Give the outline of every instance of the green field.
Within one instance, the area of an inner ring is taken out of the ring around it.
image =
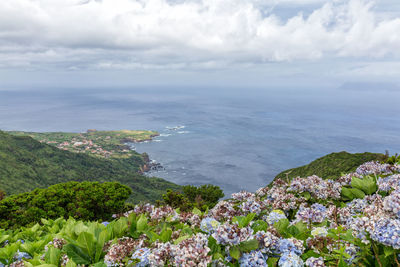
[[[281,178],[282,179],[286,179],[286,175],[290,180],[296,177],[305,177],[313,175],[316,175],[324,179],[336,179],[340,177],[343,173],[348,173],[356,170],[357,167],[366,162],[373,161],[380,161],[384,160],[386,156],[380,153],[368,153],[370,152],[352,154],[344,151],[340,152],[334,153],[329,154],[317,159],[306,165],[299,167],[286,170],[278,174],[275,179]]]

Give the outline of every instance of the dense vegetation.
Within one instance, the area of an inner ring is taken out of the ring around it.
[[[182,188],[182,192],[178,191],[167,190],[167,193],[163,195],[164,204],[168,205],[174,208],[178,208],[182,211],[192,210],[193,208],[197,208],[204,211],[215,206],[220,198],[224,197],[223,191],[217,186],[207,184],[209,185],[203,185],[198,187],[190,185],[184,186]]]
[[[119,159],[111,160],[93,157],[89,155],[81,153],[74,153],[67,151],[61,150],[49,145],[41,143],[27,136],[14,136],[0,131],[0,189],[6,192],[7,195],[21,193],[30,191],[36,188],[44,188],[54,184],[72,181],[88,181],[109,182],[116,181],[128,186],[133,190],[133,194],[130,196],[129,201],[135,203],[142,201],[146,201],[153,202],[161,198],[163,193],[168,189],[179,190],[180,186],[166,181],[159,178],[149,178],[141,175],[136,172],[138,164],[130,159]]]
[[[290,180],[296,177],[305,177],[313,175],[316,175],[325,179],[336,179],[340,177],[343,173],[353,172],[357,167],[366,162],[373,161],[380,161],[384,160],[387,156],[383,154],[377,153],[368,153],[370,152],[352,154],[344,151],[340,152],[334,153],[329,154],[317,159],[306,165],[299,167],[286,170],[278,174],[275,178],[276,179],[280,178],[283,179],[289,178]]]
[[[56,219],[60,217],[67,219],[70,217],[83,220],[110,220],[113,214],[124,211],[126,201],[132,192],[130,188],[115,182],[97,183],[99,182],[69,182],[51,186],[45,189],[35,189],[34,191],[10,196],[0,202],[0,228],[16,228],[22,226],[33,225],[40,222],[42,218],[49,219]]]
[[[133,210],[119,215],[111,222],[92,222],[70,219],[44,220],[30,228],[0,231],[0,262],[13,267],[22,266],[30,267],[44,264],[48,267],[61,266],[75,267],[79,264],[89,266],[280,266],[290,267],[307,266],[313,267],[328,266],[346,267],[351,266],[399,266],[400,238],[400,158],[390,158],[391,165],[371,161],[360,166],[353,172],[342,176],[335,181],[314,176],[294,179],[288,183],[280,179],[275,180],[272,187],[259,188],[256,193],[244,192],[234,193],[231,199],[221,201],[213,208],[203,212],[196,208],[185,212],[168,206],[157,207],[150,204],[136,205]]]

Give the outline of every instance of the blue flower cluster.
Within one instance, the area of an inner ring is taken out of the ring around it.
[[[276,222],[280,221],[281,219],[285,219],[287,218],[283,212],[279,210],[272,210],[274,211],[270,212],[268,216],[266,216],[266,221],[271,225],[275,223]]]
[[[281,254],[292,252],[298,254],[296,255],[301,255],[303,252],[304,248],[301,243],[301,241],[300,241],[293,238],[289,239],[282,239],[279,241],[278,248],[278,252]]]
[[[372,239],[381,243],[387,246],[391,246],[395,249],[400,249],[400,220],[398,219],[393,219],[383,218],[375,223],[375,226],[373,230],[370,234],[370,235]]]
[[[211,234],[212,234],[219,225],[220,223],[216,220],[214,218],[208,217],[202,220],[200,224],[200,229],[205,232]]]
[[[134,266],[138,267],[144,267],[150,265],[148,257],[150,253],[151,252],[149,248],[141,248],[139,249],[138,249],[133,253],[131,258],[134,259],[138,259],[141,261]]]
[[[283,267],[300,267],[304,266],[304,263],[302,259],[296,253],[292,252],[283,253],[279,260],[278,265],[278,266]]]
[[[327,215],[327,211],[326,207],[318,203],[314,203],[310,208],[303,206],[301,206],[296,215],[296,219],[302,221],[306,223],[320,223],[324,221]]]
[[[254,267],[259,266],[268,266],[267,261],[268,257],[258,250],[254,250],[249,253],[244,253],[240,259],[239,258],[239,262],[240,266],[250,266]]]

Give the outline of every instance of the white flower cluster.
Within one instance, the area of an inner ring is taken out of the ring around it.
[[[242,242],[251,239],[254,230],[249,227],[239,228],[237,224],[236,224],[225,223],[218,226],[212,235],[216,240],[218,244],[233,246],[233,245],[237,245]]]
[[[391,190],[399,190],[400,188],[400,174],[393,174],[393,175],[386,177],[380,177],[377,182],[377,186],[378,184],[379,191],[387,192]]]
[[[208,246],[208,236],[200,233],[190,238],[183,241],[174,247],[174,266],[191,267],[198,266],[202,267],[206,267],[210,262],[211,264],[212,257],[208,254],[210,250]]]
[[[317,176],[313,175],[306,178],[302,178],[298,177],[293,180],[288,188],[288,191],[298,193],[309,192],[314,198],[319,199],[325,199],[330,198],[339,200],[342,186],[339,182],[335,182],[331,180],[324,180]]]
[[[107,253],[104,258],[104,263],[108,266],[117,266],[121,265],[126,256],[130,256],[134,250],[140,247],[140,242],[141,241],[132,239],[132,238],[125,237],[120,239],[119,239],[116,244],[113,244],[109,249]]]
[[[260,247],[260,251],[265,254],[270,253],[277,251],[279,243],[281,239],[276,235],[273,233],[269,231],[265,232],[266,231],[258,231],[254,236],[257,241],[259,241]]]
[[[399,218],[400,218],[400,191],[396,190],[397,191],[394,191],[388,196],[384,198],[383,205],[384,210],[393,214]]]
[[[177,220],[179,217],[178,213],[171,207],[169,206],[162,206],[152,209],[152,210],[150,214],[150,218],[153,220],[160,220],[168,218],[166,217],[170,217],[174,220]]]
[[[391,172],[396,168],[389,164],[382,164],[378,162],[374,161],[372,161],[363,164],[356,169],[356,173],[360,175],[373,175],[384,174],[388,174],[393,173]]]
[[[227,220],[225,219],[231,220],[234,216],[238,216],[242,215],[242,213],[239,209],[235,209],[233,202],[227,201],[220,201],[215,207],[210,210],[209,214],[217,220]]]
[[[326,207],[318,203],[314,203],[311,207],[307,207],[304,205],[301,206],[296,214],[296,221],[302,221],[305,223],[320,223],[324,221],[326,219],[327,215],[327,211]]]
[[[253,200],[255,199],[255,194],[250,192],[245,191],[241,191],[237,193],[233,193],[231,196],[233,200],[234,199],[238,201]]]

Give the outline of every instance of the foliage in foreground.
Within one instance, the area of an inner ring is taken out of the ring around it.
[[[98,183],[98,182],[69,182],[51,186],[46,189],[37,189],[31,192],[11,196],[0,201],[0,227],[5,228],[16,228],[21,226],[32,225],[41,221],[41,218],[55,219],[61,217],[66,218],[73,217],[78,219],[87,220],[110,219],[113,214],[124,211],[125,202],[133,191],[128,187],[115,182]]]
[[[137,171],[144,162],[138,157],[133,157],[125,159],[120,159],[110,160],[101,158],[97,158],[83,153],[74,153],[67,151],[61,150],[49,145],[41,143],[27,136],[13,136],[4,132],[0,131],[0,189],[4,190],[7,195],[16,194],[30,191],[36,188],[44,188],[55,184],[73,181],[78,181],[119,182],[130,187],[133,192],[128,200],[129,202],[138,203],[142,201],[149,202],[154,202],[162,198],[162,194],[168,189],[176,190],[180,190],[180,186],[160,178],[151,178],[138,174]]]
[[[295,179],[289,183],[277,179],[271,187],[260,188],[256,193],[242,192],[233,194],[231,199],[220,201],[213,209],[203,212],[196,208],[189,212],[184,212],[169,206],[156,207],[150,204],[137,205],[132,211],[117,215],[111,223],[88,222],[76,221],[72,219],[43,220],[41,225],[0,233],[0,261],[11,266],[32,266],[50,264],[45,266],[76,266],[76,264],[98,266],[290,266],[400,266],[398,257],[400,250],[400,161],[393,165],[369,162],[358,167],[355,172],[342,176],[337,181],[321,179],[317,176]]]
[[[288,174],[289,180],[299,176],[301,177],[305,177],[313,175],[316,175],[325,179],[335,179],[343,174],[355,171],[357,167],[366,162],[373,161],[381,161],[385,160],[387,156],[383,154],[366,152],[364,153],[356,153],[352,154],[344,151],[329,154],[317,159],[306,165],[299,167],[283,171],[276,176],[275,179],[286,179]]]

